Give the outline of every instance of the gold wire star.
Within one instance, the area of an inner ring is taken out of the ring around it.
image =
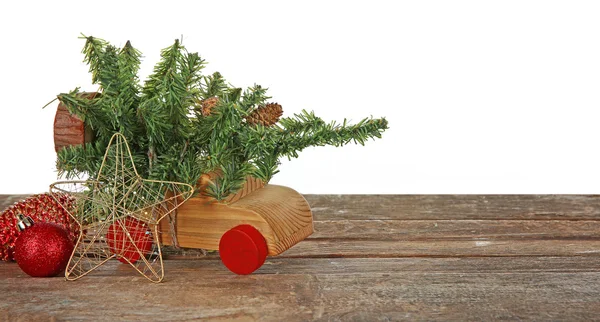
[[[76,199],[75,208],[62,205],[81,226],[81,232],[65,273],[66,280],[75,280],[81,278],[113,258],[129,264],[145,277],[154,282],[161,282],[164,276],[164,271],[158,226],[160,220],[171,213],[193,195],[194,188],[189,184],[165,181],[148,180],[143,178],[137,173],[129,146],[124,136],[118,133],[111,138],[96,180],[78,181],[64,181],[53,183],[50,187],[51,193],[59,203],[58,193],[69,193]]]

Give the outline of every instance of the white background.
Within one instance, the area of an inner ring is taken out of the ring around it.
[[[219,71],[234,85],[243,87],[257,83],[270,88],[273,99],[283,105],[286,116],[306,108],[329,120],[348,118],[356,122],[365,116],[387,117],[391,127],[381,140],[371,141],[364,147],[310,148],[301,153],[300,158],[284,163],[272,183],[287,185],[305,193],[600,193],[599,119],[600,91],[600,1],[342,1],[291,2],[165,1],[61,1],[2,1],[0,2],[0,153],[0,193],[42,193],[56,178],[52,131],[56,103],[42,111],[41,107],[57,95],[79,86],[88,91],[94,90],[80,51],[85,42],[76,38],[82,33],[103,38],[120,47],[128,40],[144,53],[141,75],[144,80],[158,59],[159,51],[181,36],[188,51],[198,51],[209,63],[206,72]]]

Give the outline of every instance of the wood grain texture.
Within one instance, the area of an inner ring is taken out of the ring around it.
[[[384,219],[429,220],[443,219],[508,220],[516,219],[529,220],[552,220],[563,219],[578,220],[582,219],[593,220],[600,220],[600,196],[596,195],[305,195],[318,220],[331,219]]]
[[[54,121],[54,139],[55,151],[57,152],[61,149],[67,146],[75,146],[90,142],[92,142],[94,136],[93,134],[93,130],[88,126],[82,120],[76,116],[71,114],[63,103],[59,103]],[[98,93],[81,93],[82,96],[90,98],[96,97]]]
[[[368,240],[391,241],[453,241],[464,240],[468,241],[533,240],[600,240],[600,221],[586,220],[574,221],[558,220],[505,220],[501,221],[481,220],[352,220],[340,219],[338,220],[318,220],[314,223],[315,232],[309,239],[314,240]]]
[[[83,121],[75,116],[70,114],[65,105],[61,103],[57,109],[54,122],[54,137],[55,151],[58,151],[67,146],[75,146],[83,144],[85,139],[85,125]]]
[[[256,190],[261,188],[265,186],[265,184],[262,180],[255,178],[251,176],[247,176],[246,180],[241,189],[236,193],[230,195],[220,202],[228,204],[235,202]],[[215,171],[201,175],[200,179],[198,180],[197,189],[202,196],[207,196],[206,191],[210,183],[214,182],[215,178],[220,177],[221,172],[217,170]]]
[[[505,262],[482,259],[395,259],[356,262],[352,259],[341,259],[334,262],[315,259],[286,259],[272,258],[261,273],[242,277],[224,273],[220,261],[167,261],[167,270],[171,272],[163,284],[157,285],[146,283],[139,277],[129,275],[119,262],[104,266],[101,273],[76,282],[66,282],[60,278],[32,279],[23,275],[15,264],[0,264],[0,273],[3,277],[0,290],[11,295],[11,300],[0,302],[0,319],[7,320],[19,318],[29,320],[46,319],[67,320],[184,320],[197,319],[255,321],[357,320],[362,321],[385,320],[424,320],[455,321],[508,319],[581,321],[595,320],[600,312],[600,289],[590,284],[600,277],[598,269],[570,270],[580,262],[563,262],[562,258],[540,259],[510,265]],[[543,268],[561,265],[568,268],[563,271],[549,271]],[[110,293],[111,301],[106,300],[106,292]],[[19,292],[13,289],[18,284]]]
[[[482,256],[502,256],[506,257],[519,256],[596,256],[600,255],[600,240],[537,240],[471,241],[361,241],[334,240],[316,241],[308,239],[304,242],[299,244],[280,256],[289,257],[304,257],[302,256],[333,258],[338,257],[455,257]]]
[[[275,245],[269,245],[269,255],[277,255],[282,253],[294,245],[313,233],[313,219],[311,209],[304,197],[292,189],[287,187],[270,184],[261,189],[258,189],[248,196],[230,204],[231,208],[248,210],[260,215],[272,229],[275,241]]]
[[[243,198],[253,192],[265,186],[264,182],[262,180],[255,178],[251,176],[248,176],[243,186],[238,192],[227,197],[223,202],[227,204],[232,204]]]
[[[498,320],[581,321],[598,320],[600,316],[600,205],[598,196],[562,195],[547,196],[367,196],[305,195],[313,210],[315,233],[279,256],[269,257],[258,271],[248,276],[234,276],[221,263],[217,253],[204,254],[194,249],[165,249],[165,283],[158,285],[147,283],[124,265],[114,261],[97,273],[76,282],[66,282],[62,278],[34,279],[26,277],[14,263],[0,263],[0,292],[11,301],[0,302],[0,320],[180,320],[203,319],[221,321],[398,321],[487,321]],[[0,195],[0,206],[7,205],[20,198]],[[105,293],[110,292],[111,300],[106,302]]]
[[[278,255],[313,233],[312,213],[309,206],[304,197],[291,188],[274,185],[255,185],[251,179],[245,188],[241,192],[242,198],[235,196],[226,204],[217,202],[213,199],[200,195],[189,200],[183,205],[177,209],[176,234],[179,247],[198,248],[213,250],[218,250],[221,236],[227,231],[241,224],[249,224],[255,227],[265,238],[270,256]],[[161,243],[165,245],[172,245],[168,221],[164,220],[160,223]]]
[[[275,236],[271,228],[263,218],[257,214],[249,210],[238,208],[233,209],[231,206],[217,202],[211,198],[198,196],[191,198],[184,204],[177,209],[177,239],[180,247],[193,248],[202,248],[210,250],[217,250],[221,236],[230,229],[238,225],[246,223],[251,225],[258,229],[265,238],[269,248],[276,244]],[[161,243],[165,245],[172,245],[168,224],[166,220],[160,221],[160,229],[162,238]]]

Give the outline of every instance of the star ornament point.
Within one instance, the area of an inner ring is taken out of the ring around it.
[[[50,191],[57,201],[60,194],[68,193],[76,199],[75,206],[62,205],[81,226],[81,232],[65,273],[66,280],[76,280],[88,274],[114,258],[131,265],[141,274],[153,282],[161,282],[164,276],[164,269],[160,244],[159,229],[159,222],[167,216],[173,218],[176,209],[192,196],[194,189],[190,184],[144,179],[137,172],[129,146],[124,136],[118,133],[111,138],[98,174],[95,179],[82,181],[62,181],[54,183],[50,186]]]

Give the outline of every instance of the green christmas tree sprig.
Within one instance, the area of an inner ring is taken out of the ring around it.
[[[218,200],[222,200],[242,187],[247,177],[252,176],[267,183],[277,173],[281,157],[296,158],[299,152],[310,146],[341,146],[351,143],[365,144],[369,139],[378,138],[389,127],[386,119],[366,118],[355,124],[327,122],[307,111],[288,117],[278,118],[269,124],[248,122],[250,116],[262,112],[268,100],[267,89],[257,85],[244,89],[233,87],[217,72],[210,75],[201,74],[206,62],[196,53],[189,53],[179,40],[161,51],[161,58],[148,79],[142,85],[137,75],[140,65],[141,52],[134,48],[129,41],[120,49],[99,38],[82,36],[85,41],[83,53],[94,83],[100,86],[99,93],[91,98],[80,93],[78,89],[58,95],[58,99],[65,104],[70,112],[85,121],[94,130],[95,138],[92,143],[64,148],[58,152],[57,165],[60,175],[64,174],[69,178],[85,174],[93,176],[98,172],[110,137],[117,132],[122,133],[129,142],[139,174],[151,179],[183,182],[195,185],[203,173],[219,173],[218,177],[209,184],[206,193]],[[209,110],[205,105],[210,101],[215,103]]]

